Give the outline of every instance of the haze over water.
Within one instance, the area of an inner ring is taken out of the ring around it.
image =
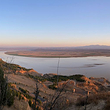
[[[60,58],[59,71],[58,74],[63,75],[69,75],[78,74],[82,74],[88,77],[104,77],[110,80],[110,57],[80,57],[76,58]],[[14,56],[4,54],[4,52],[2,51],[0,51],[0,56],[3,60],[8,62],[14,63],[27,68],[32,68],[38,72],[43,74],[48,73],[57,73],[57,68],[58,60],[59,58],[38,58],[30,57]],[[11,61],[12,59],[12,62]]]

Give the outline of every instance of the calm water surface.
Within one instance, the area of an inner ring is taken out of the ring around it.
[[[86,75],[88,77],[104,77],[110,80],[110,57],[80,57],[76,58],[60,58],[59,70],[59,74],[62,75],[66,75],[81,74]],[[14,56],[4,54],[4,51],[0,51],[0,58],[1,58],[5,61],[20,65],[21,66],[28,68],[32,68],[38,72],[41,73],[45,74],[46,73],[56,73],[57,71],[58,58],[38,58],[30,57]]]

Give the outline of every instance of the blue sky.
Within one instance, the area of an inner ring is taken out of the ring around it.
[[[54,47],[73,46],[94,45],[98,44],[101,45],[110,45],[110,0],[0,0],[0,46],[29,46],[50,47],[50,46]]]

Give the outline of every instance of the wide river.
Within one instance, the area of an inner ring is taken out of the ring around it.
[[[110,80],[110,57],[78,57],[76,58],[60,58],[58,73],[58,74],[63,75],[67,75],[82,74],[88,77],[104,77]],[[2,60],[7,61],[5,62],[17,64],[24,67],[28,68],[32,68],[38,72],[41,73],[45,74],[46,73],[57,73],[57,67],[59,58],[40,58],[30,57],[14,56],[4,54],[4,51],[0,51],[0,58],[2,58]]]

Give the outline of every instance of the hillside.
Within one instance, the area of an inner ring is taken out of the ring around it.
[[[86,76],[80,75],[64,76],[60,75],[58,76],[55,74],[43,74],[45,75],[40,74],[34,70],[30,69],[27,69],[23,67],[18,66],[20,65],[11,64],[4,62],[1,58],[0,62],[1,66],[3,69],[5,74],[3,75],[7,76],[8,80],[8,84],[10,88],[16,95],[14,99],[14,104],[10,107],[5,106],[4,109],[5,110],[24,110],[22,109],[27,108],[26,110],[34,109],[33,108],[35,100],[35,96],[36,84],[37,84],[39,92],[36,108],[38,108],[42,110],[45,110],[45,106],[46,107],[49,109],[49,107],[52,107],[51,105],[53,104],[55,106],[53,106],[52,110],[58,109],[57,110],[63,109],[72,110],[74,110],[76,108],[84,108],[85,104],[80,104],[85,102],[77,102],[77,100],[80,101],[84,98],[85,98],[88,93],[89,98],[94,97],[96,93],[97,94],[106,93],[109,97],[109,88],[110,82],[104,78],[96,78],[90,77],[92,78],[87,78]],[[97,100],[97,104],[93,106],[97,106],[99,104],[100,100],[103,100],[104,103],[103,108],[106,104],[107,98],[99,97],[99,103]],[[89,105],[95,102],[94,101],[90,101],[87,106],[91,106]],[[55,98],[56,100],[56,103],[52,103],[55,101]],[[57,100],[56,97],[57,97],[58,97]],[[61,102],[63,103],[58,103]],[[30,108],[29,106],[30,104]]]

